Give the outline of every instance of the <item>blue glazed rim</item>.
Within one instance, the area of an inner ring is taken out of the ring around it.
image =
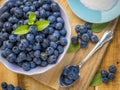
[[[103,23],[108,22],[114,19],[120,15],[120,0],[118,0],[118,1],[115,6],[111,9],[107,11],[103,11],[103,12],[95,10],[92,10],[84,6],[80,1],[81,0],[68,0],[68,3],[72,11],[80,18],[88,22],[95,23]]]

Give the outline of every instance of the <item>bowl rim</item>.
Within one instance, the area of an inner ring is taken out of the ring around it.
[[[57,58],[57,63],[49,66],[52,66],[50,67],[49,68],[45,70],[40,72],[41,71],[36,71],[32,72],[26,71],[21,72],[21,71],[13,69],[4,62],[8,62],[11,66],[13,66],[11,65],[16,66],[14,65],[6,60],[7,61],[0,60],[0,64],[1,63],[7,68],[11,71],[16,73],[26,75],[31,75],[29,76],[34,75],[41,74],[50,70],[57,66],[62,60],[64,57],[70,45],[70,43],[72,32],[70,23],[69,18],[67,13],[64,9],[57,1],[58,0],[51,0],[58,3],[57,4],[60,6],[61,13],[62,13],[65,15],[61,17],[65,18],[64,21],[65,21],[67,25],[66,25],[63,27],[67,26],[67,30],[66,28],[67,32],[68,35],[69,33],[68,38],[68,43],[64,48],[64,52],[61,54],[60,55],[58,59]],[[4,5],[10,1],[15,1],[13,0],[6,0],[5,2],[0,8],[1,9]],[[68,30],[69,28],[69,32],[68,34]],[[15,65],[18,67],[20,66]],[[1,57],[1,58],[5,59],[2,57]],[[20,68],[22,69],[21,66]],[[37,70],[36,67],[35,69]],[[32,71],[31,69],[30,71]],[[66,36],[67,38],[67,35]]]

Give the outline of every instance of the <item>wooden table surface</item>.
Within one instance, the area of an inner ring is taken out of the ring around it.
[[[101,72],[99,71],[103,69],[107,70],[109,66],[113,64],[117,66],[118,68],[117,72],[116,73],[116,78],[108,83],[109,84],[103,84],[99,86],[95,87],[89,87],[88,90],[120,90],[120,67],[119,69],[120,65],[120,41],[119,37],[120,39],[120,20],[119,18],[118,24],[115,30],[115,33],[114,38],[109,46],[107,51],[105,55],[104,56],[103,61],[98,71],[99,72]],[[16,86],[18,85],[27,90],[55,90],[42,84],[31,78],[27,76],[23,77],[25,78],[21,78],[21,80],[19,80],[17,79],[21,77],[21,75],[19,75],[10,71],[5,67],[1,64],[0,65],[0,83],[4,81],[8,83],[14,84]],[[0,0],[0,4],[2,4],[2,1],[5,1],[3,0]],[[23,81],[22,79],[24,79],[24,82],[25,84],[22,83]],[[0,89],[1,90],[1,86]]]

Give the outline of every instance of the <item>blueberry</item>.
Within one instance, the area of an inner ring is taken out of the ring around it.
[[[6,41],[9,37],[9,35],[6,31],[5,33],[3,33],[2,37],[3,35],[2,39],[3,37]]]
[[[29,62],[25,62],[22,64],[22,68],[26,71],[29,71],[31,68],[31,66]]]
[[[47,48],[48,47],[50,43],[49,44],[49,40],[45,39],[44,38],[42,45],[43,48]]]
[[[53,54],[54,50],[52,47],[48,47],[46,50],[46,53],[50,55]]]
[[[115,78],[115,74],[113,73],[109,73],[108,76],[109,79],[111,80]]]
[[[27,56],[25,52],[20,52],[18,56],[21,60],[26,60]]]
[[[30,10],[29,6],[25,6],[24,8],[23,6],[23,11],[26,12],[28,12]]]
[[[12,53],[12,51],[10,49],[6,48],[6,49],[2,51],[2,56],[5,57],[6,57]]]
[[[63,24],[61,23],[57,23],[55,28],[58,30],[61,30],[63,28]]]
[[[65,68],[62,74],[66,76],[68,75],[71,70],[69,69],[71,68],[66,67],[68,68]]]
[[[79,77],[79,73],[76,73],[72,71],[70,72],[69,72],[67,76],[69,78],[67,79],[73,80],[77,80]]]
[[[36,10],[35,6],[30,6],[31,11],[33,12],[37,11]]]
[[[50,11],[51,9],[50,5],[49,4],[45,4],[41,7],[47,11]]]
[[[0,20],[5,21],[10,17],[10,14],[7,12],[3,13],[0,17]]]
[[[15,12],[14,10],[14,14],[17,18],[21,18],[23,15],[23,10],[19,8],[16,8]]]
[[[7,60],[12,63],[13,62],[17,59],[16,54],[12,53],[7,57]]]
[[[37,44],[33,45],[33,50],[40,50],[41,49],[41,45],[39,43],[35,43]]]
[[[60,9],[59,5],[55,2],[54,2],[51,4],[51,8],[53,12],[61,11],[60,10]]]
[[[108,76],[108,72],[104,70],[103,71],[102,69],[101,74],[103,78]]]
[[[82,48],[86,48],[88,46],[88,42],[82,41],[81,41],[80,45]]]
[[[59,53],[60,54],[64,52],[64,48],[63,47],[59,45],[57,48]]]
[[[38,58],[40,57],[40,53],[42,53],[38,50],[37,50],[34,52],[34,56]]]
[[[78,38],[75,36],[74,35],[71,39],[72,44],[78,44]]]
[[[74,81],[67,78],[64,78],[64,83],[67,85],[69,85],[73,83]]]
[[[19,0],[17,0],[15,5],[18,7],[24,3]]]
[[[82,33],[82,34],[87,32],[87,28],[83,25],[81,26],[80,27],[80,33]]]
[[[13,23],[13,24],[18,22],[18,19],[15,17],[10,17],[8,21],[11,23]]]
[[[116,66],[112,65],[109,67],[109,71],[112,73],[115,73],[117,69]]]
[[[21,41],[21,36],[19,35],[17,35],[16,39],[18,40],[16,41]]]
[[[97,36],[96,35],[92,35],[91,37],[91,41],[94,43],[97,43],[99,40]]]
[[[57,20],[57,22],[64,24],[64,21],[62,17],[58,17]]]
[[[57,57],[54,55],[53,55],[49,57],[47,61],[49,64],[55,64],[57,61]]]
[[[60,40],[60,44],[64,46],[66,46],[68,42],[66,38],[65,37],[61,37]]]
[[[11,84],[10,83],[7,87],[7,90],[14,90],[14,86]]]
[[[33,41],[34,39],[34,35],[32,34],[27,34],[27,37],[26,37],[29,41]]]
[[[45,18],[47,15],[46,16],[46,11],[43,9],[41,9],[40,12],[40,16],[41,18]]]
[[[15,35],[10,35],[9,38],[10,42],[16,42],[16,40],[17,40]]]
[[[29,21],[30,20],[24,20],[24,25],[27,25]]]
[[[16,54],[18,54],[20,51],[18,47],[16,46],[15,45],[12,49],[12,51]]]
[[[4,22],[0,22],[0,29],[2,29],[4,24],[2,23]]]
[[[60,17],[61,15],[61,13],[59,12],[53,12],[53,15],[56,17]]]
[[[42,37],[44,36],[38,35],[35,37],[35,40],[38,42],[42,42],[44,38]]]
[[[80,25],[76,25],[75,28],[76,32],[79,33],[80,31]]]
[[[48,59],[48,54],[42,52],[41,54],[41,58],[44,62],[45,61]]]
[[[12,24],[8,22],[6,22],[3,27],[8,31],[10,32],[11,28],[12,28]]]
[[[32,57],[33,59],[34,55],[34,51],[30,51],[29,53],[30,57]]]
[[[23,46],[24,47],[28,47],[29,44],[27,40],[26,39],[22,39],[21,42],[21,43]]]
[[[9,40],[7,41],[6,42],[6,46],[11,49],[13,46],[13,42],[12,44]]]
[[[34,58],[33,61],[38,65],[42,64],[41,63],[41,59],[39,58]]]
[[[60,29],[60,35],[65,36],[66,36],[67,32],[66,29],[62,29],[61,31]]]
[[[15,90],[20,90],[22,89],[18,86],[13,89]]]
[[[53,14],[49,11],[46,11],[46,17],[48,17],[52,15]]]
[[[57,47],[57,43],[55,42],[50,42],[50,47],[54,48],[55,50]]]
[[[11,8],[15,6],[13,2],[8,2],[7,5],[10,9]]]
[[[26,2],[25,5],[27,6],[31,6],[33,4],[30,2]]]
[[[17,29],[18,25],[19,24],[14,24],[12,28],[13,28],[13,30]]]
[[[49,27],[48,30],[48,32],[50,35],[54,33],[54,29],[51,27]]]
[[[43,34],[48,35],[49,31],[48,28],[45,28],[42,32]]]
[[[35,8],[39,8],[41,5],[38,1],[34,1],[33,4],[35,7]]]
[[[36,16],[39,20],[40,16],[40,15],[39,11],[35,11]]]
[[[1,85],[2,88],[5,89],[7,88],[7,83],[6,82],[2,82]]]
[[[19,20],[18,23],[18,25],[23,25],[24,23],[24,21],[23,20]]]
[[[91,23],[86,23],[85,26],[87,29],[91,29],[92,25]]]
[[[59,39],[60,35],[61,34],[57,31],[56,31],[51,35],[50,36],[50,40],[55,42]]]
[[[51,3],[51,0],[41,0],[44,5],[46,3],[49,4]]]
[[[93,34],[92,30],[88,30],[87,33],[89,36],[89,38],[91,38]]]
[[[50,23],[54,23],[56,21],[56,17],[54,16],[49,16],[48,19],[50,22]]]
[[[28,54],[27,53],[26,61],[30,61],[29,62],[33,60],[31,56]]]
[[[109,82],[109,78],[106,77],[102,79],[103,83],[108,83]]]
[[[77,74],[79,74],[79,66],[71,66],[70,69],[71,71]]]
[[[54,50],[54,54],[57,58],[59,55],[59,54],[58,50]]]
[[[9,8],[6,4],[6,6],[3,6],[1,10],[2,13],[4,13],[4,12],[9,10]]]
[[[80,33],[78,33],[77,36],[80,40],[82,38],[82,34]]]
[[[30,62],[31,68],[35,68],[37,66],[36,63],[32,62]]]
[[[45,67],[49,64],[45,61],[42,61],[40,65],[41,67]]]
[[[25,49],[25,47],[21,44],[18,45],[19,50],[24,51]]]
[[[87,35],[86,33],[82,35],[82,40],[87,42],[88,40],[89,42],[89,38],[88,33]]]

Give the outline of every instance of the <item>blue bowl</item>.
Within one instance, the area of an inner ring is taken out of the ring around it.
[[[120,0],[118,0],[115,6],[109,10],[105,11],[101,11],[103,12],[99,11],[90,9],[84,6],[80,1],[81,0],[68,0],[69,5],[73,12],[79,17],[84,20],[88,22],[95,23],[103,23],[108,22],[114,19],[120,15]]]

